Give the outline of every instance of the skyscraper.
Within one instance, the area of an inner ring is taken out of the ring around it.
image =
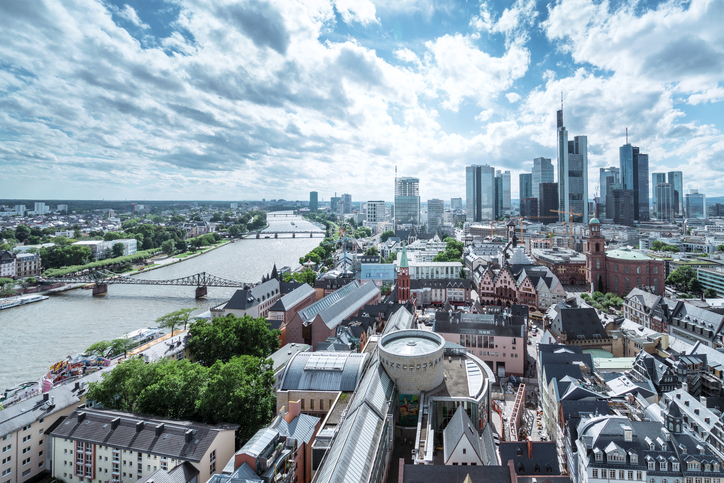
[[[440,199],[432,199],[427,201],[428,217],[428,229],[430,233],[438,229],[438,227],[442,225],[444,221],[444,201]]]
[[[633,213],[635,221],[645,221],[649,220],[649,194],[648,155],[640,152],[639,147],[632,146],[628,141],[628,134],[627,137],[627,143],[620,147],[620,165],[623,187],[626,190],[632,190],[634,193],[634,208]]]
[[[520,216],[528,219],[534,221],[538,219],[538,198],[522,198],[520,201]]]
[[[502,179],[502,212],[497,216],[503,216],[511,211],[511,175],[510,171],[503,171],[498,174]]]
[[[692,189],[689,194],[685,194],[686,217],[692,219],[696,218],[703,219],[707,218],[707,213],[705,195],[700,193],[696,190]]]
[[[668,172],[668,183],[672,185],[674,200],[674,208],[676,216],[683,216],[684,212],[684,203],[683,180],[683,173],[680,171]]]
[[[451,210],[462,210],[462,198],[451,198]]]
[[[395,177],[395,219],[396,225],[407,225],[420,226],[420,207],[419,184],[419,178],[407,177]]]
[[[661,219],[663,214],[658,211],[658,196],[657,189],[658,185],[662,183],[666,183],[666,173],[652,173],[652,185],[651,183],[652,191],[652,203],[654,210],[654,214],[657,219]],[[669,207],[669,211],[664,212],[665,219],[669,219],[671,214],[670,211],[671,207]]]
[[[341,197],[344,203],[344,213],[352,213],[352,198],[350,194],[342,194],[342,196]]]
[[[540,198],[539,187],[540,183],[553,183],[555,180],[555,171],[551,159],[540,157],[533,159],[532,182],[532,191],[531,196],[535,198]]]
[[[318,210],[318,192],[314,191],[310,191],[310,196],[309,207],[310,211],[314,212]]]
[[[504,186],[503,177],[500,175],[500,171],[498,171],[495,180],[494,213],[493,218],[496,219],[504,215]]]
[[[673,221],[673,190],[671,184],[664,182],[658,182],[654,188],[654,197],[655,203],[654,208],[656,215],[659,220]],[[659,174],[663,175],[663,173],[654,173]]]
[[[582,213],[570,218],[573,222],[588,222],[588,174],[587,151],[587,136],[576,136],[573,141],[568,141],[568,133],[563,124],[563,111],[559,110],[557,114],[558,156],[559,211]],[[569,214],[560,214],[559,221],[569,221]]]
[[[493,220],[495,213],[495,169],[488,165],[473,165],[466,167],[466,220],[469,222],[477,222],[485,220]]]
[[[634,190],[623,189],[623,184],[616,184],[612,187],[613,209],[613,219],[616,224],[627,226],[634,226]]]
[[[619,168],[613,167],[607,168],[600,168],[600,183],[599,187],[600,191],[600,197],[603,201],[606,209],[605,212],[606,213],[605,218],[609,219],[613,218],[613,209],[609,210],[608,204],[613,202],[611,187],[613,184],[620,183],[620,172]]]
[[[385,220],[386,216],[385,202],[380,200],[381,201],[367,201],[367,221],[371,224],[380,222]]]
[[[550,210],[555,210],[559,207],[559,202],[558,198],[559,188],[557,183],[541,183],[539,186],[539,194],[540,196],[538,205],[539,207],[540,222],[544,224],[549,224],[555,222],[556,213],[555,213]]]
[[[519,176],[519,199],[521,200],[525,198],[532,198],[532,173],[521,173]]]

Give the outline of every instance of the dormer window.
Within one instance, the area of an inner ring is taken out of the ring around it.
[[[711,471],[711,467],[710,464],[707,463],[705,466],[705,467],[704,471],[708,472]]]
[[[668,471],[668,463],[665,461],[661,461],[660,464],[660,470],[663,471]]]
[[[687,469],[691,471],[698,471],[699,469],[699,463],[696,461],[689,461],[687,465]]]
[[[655,468],[655,462],[653,460],[649,460],[651,461],[648,461],[648,469],[650,470],[654,470]]]
[[[679,462],[674,461],[673,463],[672,461],[672,470],[675,471],[679,471]]]
[[[603,455],[601,451],[597,448],[595,449],[594,450],[595,456],[595,460],[598,461],[602,461],[603,459]]]
[[[629,454],[630,458],[630,462],[633,464],[638,462],[638,457],[637,453],[631,452]]]

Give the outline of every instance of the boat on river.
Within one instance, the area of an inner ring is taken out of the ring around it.
[[[46,300],[50,297],[36,294],[28,294],[4,299],[0,300],[0,310],[27,304],[44,300]]]

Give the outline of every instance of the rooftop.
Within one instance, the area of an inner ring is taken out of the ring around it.
[[[618,259],[622,260],[639,261],[643,261],[652,260],[652,258],[639,251],[635,251],[629,248],[618,248],[620,249],[610,250],[605,252],[606,257]]]

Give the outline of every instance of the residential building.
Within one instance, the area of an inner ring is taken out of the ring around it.
[[[675,366],[657,353],[648,353],[644,351],[640,351],[636,356],[633,365],[629,374],[634,381],[651,381],[658,394],[663,394],[681,387],[681,382]]]
[[[34,205],[34,214],[42,214],[49,213],[50,211],[50,207],[43,202],[35,202]]]
[[[319,342],[325,342],[328,337],[333,337],[339,324],[350,317],[358,314],[365,305],[379,303],[380,299],[380,292],[374,283],[369,282],[365,283],[354,280],[336,291],[298,312],[287,324],[282,327],[285,331],[287,343],[301,343],[312,345],[315,351]]]
[[[706,207],[706,199],[704,194],[700,194],[698,190],[692,189],[689,194],[685,194],[686,217],[692,219],[706,219],[708,215]]]
[[[477,222],[495,219],[495,195],[496,191],[495,168],[488,165],[473,165],[466,167],[466,220],[469,222]]]
[[[652,329],[660,333],[669,334],[669,324],[671,320],[671,311],[676,304],[669,306],[670,301],[659,295],[635,287],[631,292],[624,297],[624,301],[622,309],[624,317],[648,329]]]
[[[370,224],[374,224],[385,221],[386,217],[386,207],[384,201],[379,200],[377,201],[368,201],[366,205],[367,207],[367,222]]]
[[[658,421],[644,421],[630,420],[624,416],[605,416],[586,419],[579,424],[575,443],[578,465],[573,481],[579,483],[601,483],[616,480],[629,480],[656,483],[667,481],[692,483],[695,477],[700,481],[704,477],[715,480],[724,476],[719,459],[700,438],[688,431],[676,430],[680,425],[681,416],[674,410],[668,418],[672,423],[674,430],[667,429],[668,425]]]
[[[112,255],[113,246],[118,243],[122,244],[124,248],[123,256],[131,255],[137,253],[137,248],[138,244],[136,239],[119,239],[110,241],[98,240],[93,240],[79,241],[72,244],[76,245],[89,247],[93,258],[98,259],[107,258]]]
[[[531,197],[540,199],[540,183],[555,183],[555,169],[550,159],[541,157],[537,158],[534,158],[533,163],[531,193]]]
[[[445,311],[438,311],[436,315],[432,330],[440,335],[447,341],[465,347],[468,352],[484,362],[500,378],[508,375],[525,376],[527,324],[525,316],[510,316],[499,314],[472,314],[457,312],[451,314]]]
[[[68,205],[66,204],[58,204],[56,210],[56,211],[61,212],[68,212]]]
[[[552,211],[559,209],[559,190],[558,183],[541,183],[539,186],[539,213],[540,223],[547,224],[555,223],[558,219],[558,215]]]
[[[588,220],[588,173],[587,136],[575,136],[573,141],[568,141],[568,132],[563,124],[563,112],[561,108],[557,113],[558,163],[558,192],[559,211],[581,213],[582,215],[573,215],[572,222],[584,222]],[[569,215],[560,213],[559,220],[569,222]]]
[[[533,198],[532,183],[532,173],[521,173],[519,176],[519,199],[521,200],[527,198]]]
[[[12,252],[8,251],[0,251],[0,277],[5,278],[15,278],[17,265],[16,259],[16,255]]]
[[[672,185],[674,193],[674,197],[675,213],[676,216],[681,216],[685,213],[684,208],[683,174],[681,171],[672,171],[668,173],[668,183]]]
[[[314,288],[305,283],[277,300],[269,309],[267,319],[269,321],[276,321],[272,324],[274,328],[285,327],[296,315],[301,310],[316,302],[316,292]],[[282,344],[285,344],[285,333],[282,333]]]
[[[477,430],[462,405],[457,407],[454,414],[443,431],[443,463],[446,465],[456,465],[473,466],[484,465],[484,451],[482,443]]]
[[[652,180],[651,184],[652,190],[652,203],[655,217],[656,216],[657,220],[661,215],[657,208],[658,204],[658,199],[656,189],[658,185],[662,183],[666,183],[666,173],[651,173]]]
[[[613,353],[613,339],[606,331],[602,322],[595,308],[579,306],[573,299],[555,305],[555,309],[549,310],[550,330],[553,335],[559,338],[562,344],[576,346],[586,349],[602,349]]]
[[[34,253],[18,253],[15,257],[16,264],[15,271],[15,277],[19,279],[29,277],[37,277],[41,275],[42,271],[40,254]]]
[[[471,280],[467,279],[453,278],[449,279],[414,279],[410,280],[410,292],[415,304],[424,306],[435,305],[442,306],[449,302],[452,305],[471,305]]]
[[[649,186],[648,155],[641,153],[639,147],[633,146],[628,142],[628,135],[627,142],[619,148],[621,174],[623,189],[633,191],[633,213],[635,221],[649,221]]]
[[[95,480],[136,481],[160,470],[167,471],[185,463],[192,465],[199,472],[198,481],[206,481],[234,455],[234,446],[236,425],[210,425],[185,421],[169,420],[116,411],[82,408],[74,411],[49,433],[52,440],[52,477],[72,482],[73,478]]]
[[[22,216],[27,210],[27,209],[26,205],[15,205],[14,207],[14,211],[18,214]]]
[[[428,215],[428,231],[432,233],[442,226],[444,222],[444,201],[440,199],[432,199],[427,201]]]
[[[309,208],[311,212],[316,212],[318,209],[318,192],[316,191],[311,191],[310,194]]]
[[[548,267],[558,278],[563,283],[567,285],[586,285],[586,256],[572,249],[553,247],[555,248],[531,249],[530,252],[536,264]]]
[[[601,234],[599,220],[594,218],[589,225],[589,235],[586,240],[586,263],[587,285],[603,292],[612,292],[624,297],[635,287],[648,287],[656,294],[663,295],[665,287],[665,262],[651,257],[641,252],[626,248],[605,251],[605,239]]]
[[[685,429],[694,434],[701,440],[705,442],[716,455],[719,461],[724,460],[724,424],[720,418],[720,411],[715,412],[710,409],[697,398],[689,394],[683,389],[679,388],[663,394],[660,402],[662,418],[661,422],[667,424],[669,431],[676,431],[676,419],[680,418],[680,422]]]
[[[655,201],[654,199],[654,207],[657,219],[672,222],[674,217],[674,194],[673,187],[667,183],[659,183],[658,185],[654,185]]]
[[[501,441],[499,447],[501,463],[504,465],[511,461],[515,472],[518,477],[536,477],[544,475],[547,477],[561,475],[556,446],[555,442],[549,441],[533,441],[529,439],[526,441]]]
[[[420,206],[419,183],[419,178],[411,177],[395,177],[395,206],[394,204],[395,213],[394,217],[396,226],[405,225],[416,226],[420,226]]]
[[[250,288],[240,289],[235,292],[231,299],[212,308],[211,313],[212,318],[221,317],[232,314],[238,317],[242,317],[248,315],[255,318],[267,316],[269,310],[282,295],[280,291],[280,282],[275,277],[265,282]]]

